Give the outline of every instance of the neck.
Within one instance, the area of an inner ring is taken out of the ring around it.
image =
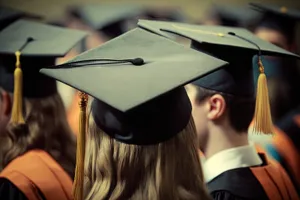
[[[232,148],[248,145],[249,145],[247,132],[238,132],[233,129],[230,125],[226,126],[218,126],[212,125],[209,129],[209,137],[207,141],[207,145],[203,151],[204,154],[207,159],[219,152],[225,150]]]

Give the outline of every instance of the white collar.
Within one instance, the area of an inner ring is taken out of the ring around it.
[[[263,163],[259,156],[258,155],[254,146],[255,145],[248,145],[244,146],[228,149],[217,153],[205,161],[203,167],[204,175],[206,183],[210,182],[212,180],[224,172],[229,170],[238,168],[255,166],[260,165]]]

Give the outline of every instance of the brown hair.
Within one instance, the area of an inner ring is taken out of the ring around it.
[[[20,125],[9,123],[5,132],[0,134],[0,171],[6,167],[12,160],[28,151],[35,149],[44,150],[54,158],[72,178],[74,177],[76,148],[74,134],[72,133],[67,121],[64,106],[61,98],[59,94],[55,94],[49,97],[33,99],[25,98],[24,101],[24,113],[26,124]]]
[[[240,97],[211,90],[196,86],[197,93],[196,96],[196,101],[200,103],[207,99],[208,98],[216,94],[220,94],[224,99],[226,103],[226,107],[231,125],[236,131],[241,132],[247,132],[248,129],[253,118],[255,109],[255,98],[250,98]]]
[[[117,141],[110,137],[96,126],[91,115],[90,118],[90,125],[87,138],[85,168],[85,199],[125,199],[138,200],[142,199],[161,200],[169,199],[176,200],[197,200],[205,200],[210,199],[204,185],[202,171],[197,149],[195,127],[192,119],[183,131],[171,139],[158,145],[142,146],[125,144]]]

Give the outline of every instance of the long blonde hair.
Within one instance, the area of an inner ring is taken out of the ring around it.
[[[197,150],[195,127],[192,118],[184,130],[173,138],[157,145],[145,146],[132,145],[121,143],[110,137],[96,126],[91,115],[90,118],[90,124],[87,139],[87,144],[85,166],[85,199],[96,199],[100,200],[107,199],[121,199],[142,200],[146,199],[153,200],[205,200],[210,199],[204,185],[201,166]]]

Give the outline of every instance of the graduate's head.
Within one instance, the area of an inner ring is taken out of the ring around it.
[[[1,168],[5,167],[10,161],[19,156],[32,149],[41,149],[47,151],[72,177],[74,173],[75,156],[74,158],[75,145],[72,133],[67,123],[65,111],[61,98],[57,92],[56,81],[39,73],[39,69],[45,66],[53,66],[57,57],[62,56],[85,35],[84,33],[65,29],[25,20],[20,20],[5,28],[0,34],[0,40],[1,44],[0,51],[0,84],[2,97],[1,108],[5,108],[2,113],[11,118],[1,135],[0,146]],[[58,48],[54,48],[58,44],[62,45]]]
[[[199,161],[195,129],[191,113],[192,107],[183,85],[221,67],[225,62],[202,53],[192,50],[167,39],[141,29],[137,28],[116,38],[97,48],[78,56],[73,60],[54,69],[41,69],[42,73],[75,87],[79,90],[85,92],[94,97],[91,107],[90,121],[87,134],[86,148],[79,144],[77,152],[82,153],[85,149],[86,153],[77,155],[81,162],[77,163],[78,177],[75,181],[75,198],[82,198],[82,188],[86,189],[85,198],[90,199],[101,199],[106,196],[112,199],[172,199],[178,198],[183,199],[206,198],[202,183],[201,167]],[[81,107],[82,111],[81,122],[84,126],[86,99],[86,95],[82,95]],[[84,127],[78,135],[78,140],[82,141],[85,136]],[[82,186],[83,174],[88,181],[86,185]],[[203,68],[199,68],[199,63],[208,66]],[[84,170],[82,162],[85,155]],[[185,174],[179,175],[184,170]]]
[[[201,88],[196,96],[200,96],[200,103],[203,98],[208,104],[208,114],[199,113],[200,120],[204,118],[211,121],[211,125],[217,125],[213,122],[223,122],[230,125],[232,129],[239,133],[245,132],[246,126],[250,124],[252,112],[254,115],[254,128],[256,132],[272,133],[272,124],[266,79],[263,64],[259,58],[259,69],[260,73],[257,88],[257,93],[256,106],[254,110],[255,89],[253,81],[253,76],[252,59],[254,55],[271,55],[300,57],[294,54],[256,37],[250,32],[244,29],[220,26],[206,26],[177,23],[141,20],[138,25],[163,36],[172,38],[174,34],[192,39],[191,48],[200,52],[205,53],[228,62],[225,66],[208,74],[191,83]],[[243,103],[244,114],[236,114],[239,108],[231,105],[240,105]],[[199,62],[199,68],[205,68],[210,63],[207,62],[203,65]],[[205,132],[208,130],[202,127],[199,128]],[[236,122],[244,118],[242,122]],[[202,98],[201,89],[204,94]],[[238,117],[233,120],[233,116]],[[218,129],[224,131],[227,129]]]
[[[239,134],[246,134],[249,126],[252,120],[254,115],[255,105],[255,101],[254,97],[249,98],[247,97],[238,96],[200,87],[195,84],[190,84],[186,86],[186,88],[189,96],[192,103],[193,109],[192,113],[195,123],[200,149],[205,149],[208,141],[210,132],[217,127],[222,128],[228,131],[233,131]]]
[[[269,42],[274,44],[282,48],[292,52],[296,52],[296,28],[297,20],[300,20],[300,11],[293,8],[289,8],[284,6],[271,5],[267,5],[256,3],[251,3],[252,8],[258,11],[264,13],[261,19],[258,23],[254,32],[258,37]]]

